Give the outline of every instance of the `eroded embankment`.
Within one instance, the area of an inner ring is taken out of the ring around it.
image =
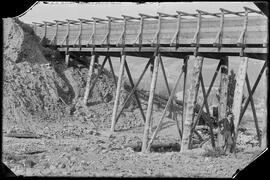
[[[93,112],[90,107],[82,107],[81,100],[85,88],[88,70],[86,67],[80,69],[73,67],[66,67],[57,51],[44,47],[39,44],[40,40],[34,33],[31,27],[15,19],[4,19],[4,51],[3,62],[4,68],[3,81],[3,112],[4,128],[9,129],[16,126],[25,130],[31,130],[31,123],[36,121],[41,122],[65,121],[76,116],[93,117]],[[90,105],[107,104],[107,106],[99,107],[100,111],[95,113],[101,114],[95,117],[106,117],[106,119],[102,119],[98,125],[109,126],[110,122],[111,107],[113,104],[114,95],[115,87],[112,75],[109,71],[104,70],[102,74],[98,79],[89,98]],[[130,120],[133,123],[124,123],[134,127],[135,124]],[[124,126],[120,124],[117,126]],[[81,111],[78,113],[75,111]]]

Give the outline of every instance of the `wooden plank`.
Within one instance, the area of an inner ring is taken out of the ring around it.
[[[159,58],[160,54],[156,55],[154,63],[154,67],[152,79],[151,83],[149,96],[148,103],[147,111],[146,116],[146,122],[145,122],[143,138],[142,145],[142,152],[145,153],[147,152],[147,147],[149,139],[149,130],[151,122],[153,106],[153,101],[156,85],[158,73],[160,57]]]
[[[192,56],[189,57],[189,58],[194,60],[195,61],[192,73],[191,82],[189,90],[188,98],[187,102],[187,106],[185,118],[183,131],[181,144],[181,148],[180,153],[182,153],[190,149],[190,146],[192,138],[191,136],[192,134],[193,120],[194,110],[196,102],[196,98],[198,93],[199,85],[199,75],[201,71],[203,59],[203,57],[197,56],[198,57]]]
[[[124,66],[126,59],[126,55],[123,53],[121,56],[121,60],[120,65],[118,79],[116,93],[115,98],[113,110],[111,124],[111,132],[114,132],[115,128],[116,117],[119,103],[120,93],[122,82],[124,71]]]
[[[221,65],[220,67],[221,71],[220,82],[220,88],[219,95],[220,99],[219,102],[218,121],[220,121],[227,117],[227,103],[228,85],[229,80],[228,77],[228,57],[225,57],[220,60]],[[224,147],[225,145],[225,137],[221,134],[221,130],[219,126],[219,130],[217,136],[217,147],[220,148]]]
[[[232,111],[234,118],[234,136],[235,134],[234,141],[234,146],[233,148],[235,153],[236,148],[236,144],[238,132],[238,128],[240,117],[241,108],[243,95],[243,91],[244,87],[245,79],[246,74],[248,65],[248,58],[246,57],[242,57],[240,63],[237,74],[236,80],[236,84],[234,94],[233,106]]]
[[[96,56],[95,54],[92,54],[89,68],[87,79],[85,92],[83,100],[83,102],[86,106],[87,102],[87,100],[89,95],[90,89],[91,80],[94,68],[94,64]]]

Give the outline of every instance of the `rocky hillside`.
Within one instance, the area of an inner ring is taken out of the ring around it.
[[[15,124],[24,129],[30,129],[31,122],[38,121],[60,121],[69,118],[71,112],[76,110],[75,106],[83,95],[86,82],[87,67],[80,70],[72,67],[67,67],[59,61],[59,55],[56,51],[42,47],[39,43],[40,40],[35,36],[31,28],[18,20],[9,18],[4,20],[4,48],[3,63],[4,67],[3,80],[3,119],[4,125],[11,126]],[[105,70],[98,81],[89,100],[101,102],[106,101],[111,101],[114,95],[114,84],[110,73]]]

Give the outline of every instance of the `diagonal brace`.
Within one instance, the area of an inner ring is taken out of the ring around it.
[[[145,122],[146,118],[145,120],[145,115],[143,110],[139,99],[136,91],[134,91],[134,95],[138,105],[144,121]],[[125,65],[124,63],[126,71],[130,82],[132,88],[134,87],[134,83],[127,63],[125,60]]]
[[[141,81],[150,64],[151,62],[151,58],[146,65],[138,80],[131,91],[130,92],[128,96],[123,104],[122,108],[120,110],[118,115],[117,116],[115,121],[117,121],[114,123],[117,123],[119,118],[120,118],[120,116],[123,111],[126,104],[129,100],[136,90],[136,89]],[[145,123],[145,119],[143,119],[144,121]]]

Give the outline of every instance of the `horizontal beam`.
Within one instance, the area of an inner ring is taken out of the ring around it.
[[[220,10],[227,14],[233,14],[239,16],[244,16],[241,14],[245,12],[235,12],[222,8],[220,8]]]
[[[198,47],[198,52],[205,53],[219,53],[238,54],[238,56],[241,49],[242,48],[235,47],[237,48],[225,48],[221,47],[220,49],[216,48],[206,47]],[[182,47],[177,49],[174,47],[159,47],[159,51],[162,52],[179,52],[177,53],[186,52],[194,52],[195,49],[196,51],[196,47]],[[156,48],[157,47],[141,47],[141,51],[139,51],[139,47],[125,47],[125,52],[155,52]],[[258,53],[266,54],[268,53],[267,48],[245,48],[244,51],[244,53]],[[122,48],[120,47],[112,47],[109,49],[101,47],[95,47],[95,51],[114,52],[121,52]],[[83,47],[82,46],[81,51],[90,51],[94,48],[88,47]],[[70,46],[69,51],[80,51],[79,48],[75,48],[71,47]],[[66,47],[60,47],[58,48],[61,52],[62,51],[66,50]]]
[[[170,17],[177,18],[177,15],[172,15],[160,12],[157,12],[157,14],[161,15],[163,17]]]
[[[141,13],[139,13],[139,16],[142,16],[148,18],[158,19],[158,16],[154,16]]]
[[[121,18],[109,16],[106,16],[107,18],[112,20],[115,21],[115,20],[122,21],[125,19]]]
[[[140,20],[140,18],[138,17],[134,17],[126,15],[120,15],[124,18],[129,19]]]
[[[109,55],[113,57],[120,57],[121,53],[123,49],[122,47],[117,48],[97,47],[94,48],[90,47],[81,47],[81,49],[78,47],[70,47],[69,50],[71,52],[83,54],[87,55],[91,55],[91,53],[93,50],[100,55]],[[239,50],[240,48],[231,49],[231,52],[225,51],[225,49],[222,53],[220,52],[214,52],[214,48],[199,48],[198,50],[198,54],[206,58],[219,59],[225,56],[239,56]],[[175,50],[175,47],[160,47],[159,50],[162,56],[169,57],[179,58],[183,58],[189,55],[194,55],[194,49],[188,48],[183,49],[179,50]],[[153,56],[153,52],[155,52],[156,48],[154,47],[141,47],[141,51],[139,51],[139,47],[125,47],[125,53],[129,56],[140,57],[149,58]],[[267,60],[268,57],[267,50],[268,49],[264,49],[265,53],[258,53],[258,49],[251,49],[247,48],[244,50],[250,53],[245,52],[245,56],[251,58],[253,58],[259,60]],[[58,50],[63,53],[66,51],[66,47],[59,47]]]

